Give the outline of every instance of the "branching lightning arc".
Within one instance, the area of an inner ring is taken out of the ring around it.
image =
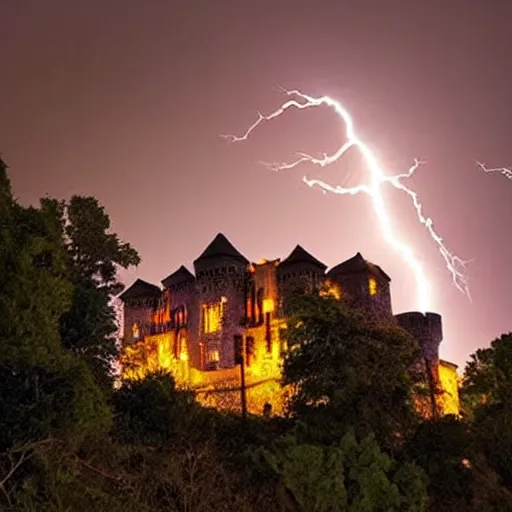
[[[257,119],[242,136],[226,135],[222,136],[232,142],[245,141],[258,126],[265,121],[270,121],[282,115],[290,108],[305,109],[324,105],[332,108],[346,127],[346,140],[335,153],[318,158],[300,152],[294,162],[275,164],[265,164],[270,170],[279,171],[291,169],[303,163],[310,163],[322,167],[335,163],[344,156],[347,151],[355,146],[362,155],[370,173],[370,183],[348,188],[338,185],[333,185],[317,179],[303,178],[304,183],[310,187],[320,187],[323,191],[341,195],[354,195],[366,192],[372,199],[373,207],[385,239],[413,271],[418,286],[418,306],[425,313],[431,306],[431,287],[423,266],[410,246],[400,239],[393,229],[380,186],[387,183],[407,194],[415,209],[418,220],[425,228],[438,249],[451,275],[455,287],[470,298],[467,276],[465,274],[466,262],[451,252],[435,229],[432,219],[424,215],[423,208],[417,193],[405,185],[402,180],[411,177],[423,162],[416,160],[406,172],[392,176],[386,176],[382,167],[368,145],[357,136],[351,116],[341,103],[327,96],[316,98],[307,95],[297,90],[284,91],[291,98],[269,115],[259,114]]]
[[[488,174],[493,174],[498,173],[503,175],[507,178],[512,180],[512,168],[508,168],[504,167],[500,168],[487,168],[483,163],[479,162],[477,162],[477,163],[482,170]]]

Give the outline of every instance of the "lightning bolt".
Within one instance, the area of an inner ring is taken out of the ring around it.
[[[512,180],[512,168],[508,168],[504,167],[500,168],[487,168],[484,163],[478,162],[477,161],[477,165],[486,173],[489,174],[493,174],[498,173],[503,175],[507,178]]]
[[[452,278],[455,287],[471,300],[465,271],[467,263],[451,252],[435,229],[432,219],[424,215],[423,208],[417,193],[405,185],[402,180],[410,178],[423,162],[416,160],[407,172],[391,176],[386,176],[382,167],[368,145],[357,136],[351,116],[341,103],[327,96],[316,98],[307,95],[297,90],[283,91],[291,98],[267,116],[258,111],[258,117],[242,136],[226,135],[222,136],[233,143],[247,140],[251,134],[261,123],[275,119],[292,107],[301,110],[324,105],[333,109],[345,126],[346,141],[332,155],[324,154],[322,158],[316,158],[305,153],[297,153],[298,157],[295,161],[287,163],[265,164],[270,170],[279,171],[292,169],[303,163],[310,163],[324,168],[338,161],[353,147],[357,148],[363,157],[370,173],[370,183],[348,188],[340,185],[333,185],[317,179],[309,179],[304,175],[303,182],[310,187],[318,187],[325,193],[329,192],[340,195],[355,195],[364,192],[371,197],[374,210],[380,225],[384,238],[409,266],[414,274],[417,283],[419,308],[424,312],[429,311],[431,299],[431,287],[421,262],[416,256],[411,247],[401,240],[393,230],[381,189],[382,185],[389,184],[408,195],[413,205],[419,222],[424,226],[440,253]]]

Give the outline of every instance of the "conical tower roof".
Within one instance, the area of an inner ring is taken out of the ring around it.
[[[140,279],[138,279],[118,297],[124,301],[128,299],[142,298],[147,297],[159,297],[161,294],[161,289],[157,286],[147,282]]]
[[[359,251],[355,256],[335,266],[328,271],[328,276],[333,276],[343,274],[360,273],[358,272],[369,271],[375,275],[379,275],[385,278],[386,280],[391,281],[391,278],[378,266],[364,259]]]
[[[241,263],[248,264],[249,262],[231,243],[222,233],[219,233],[198,258],[194,261],[194,265],[204,260],[222,257],[228,257],[240,261]]]
[[[195,277],[186,267],[182,265],[178,270],[168,276],[163,280],[161,282],[164,288],[168,288],[190,281],[194,281]]]
[[[283,260],[280,264],[280,266],[299,263],[307,263],[315,266],[322,269],[323,272],[328,266],[317,259],[299,245],[297,245],[287,258]]]

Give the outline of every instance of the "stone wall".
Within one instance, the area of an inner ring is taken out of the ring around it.
[[[393,318],[392,310],[390,288],[389,283],[384,277],[376,276],[369,272],[356,273],[333,275],[330,276],[330,280],[339,284],[341,288],[341,296],[349,302],[352,306],[372,314],[377,318],[381,320],[389,320]],[[370,279],[374,279],[376,283],[376,293],[372,296],[370,290]]]
[[[433,366],[437,367],[439,363],[439,346],[443,339],[442,322],[442,317],[438,314],[434,313],[408,312],[394,315],[398,325],[411,334],[418,342],[420,346],[422,358],[427,359]]]
[[[235,334],[242,334],[244,330],[242,323],[245,312],[245,282],[247,270],[247,265],[230,258],[215,258],[196,265],[197,307],[193,314],[197,315],[194,325],[198,325],[197,338],[193,342],[203,344],[206,361],[208,364],[208,354],[215,350],[219,351],[220,359],[217,368],[229,368],[234,366],[234,347],[233,342]],[[202,306],[218,303],[225,298],[224,307],[224,313],[222,321],[222,329],[215,333],[207,334],[202,332]]]
[[[155,299],[151,298],[140,298],[138,299],[132,299],[125,302],[123,314],[123,334],[124,342],[130,344],[139,341],[134,339],[132,331],[132,327],[136,323],[138,324],[140,332],[140,340],[151,334],[151,330],[152,318],[155,307]]]

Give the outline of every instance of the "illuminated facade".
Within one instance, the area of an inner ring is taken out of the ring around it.
[[[192,387],[201,403],[227,409],[240,409],[240,369],[235,357],[236,345],[244,357],[248,412],[261,413],[270,406],[273,413],[280,413],[283,405],[283,392],[279,385],[281,356],[286,347],[280,333],[285,327],[283,305],[287,291],[298,287],[311,290],[327,285],[329,293],[387,322],[395,322],[413,335],[422,348],[422,360],[428,367],[433,377],[447,391],[438,402],[443,413],[458,413],[457,373],[454,365],[438,360],[439,345],[442,339],[441,317],[435,314],[407,313],[393,316],[390,291],[390,279],[380,267],[365,260],[360,253],[326,272],[328,267],[298,245],[285,260],[250,262],[220,233],[194,262],[195,275],[183,266],[162,281],[163,289],[139,279],[121,295],[124,305],[124,339],[123,378],[142,378],[147,372],[163,369],[171,371],[179,385]]]

